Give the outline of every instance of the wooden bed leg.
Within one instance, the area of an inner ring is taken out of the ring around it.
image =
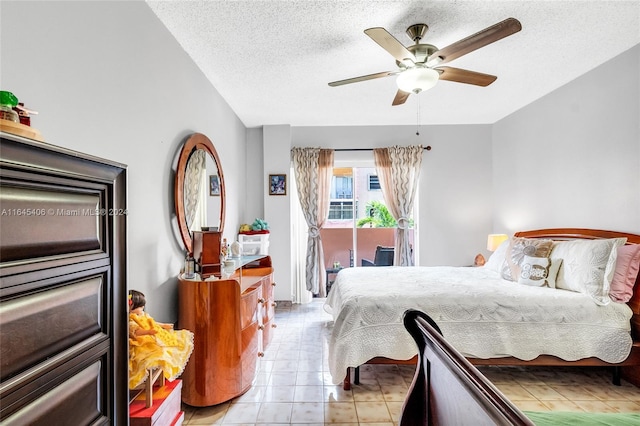
[[[354,384],[359,385],[360,383],[360,375],[359,366],[357,366],[356,368],[355,366],[354,377]]]
[[[343,390],[351,390],[351,389],[350,368],[347,368],[347,370],[343,383]]]
[[[613,372],[612,383],[617,386],[621,386],[621,367],[617,366],[613,367]]]

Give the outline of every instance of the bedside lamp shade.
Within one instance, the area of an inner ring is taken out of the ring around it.
[[[490,234],[488,235],[487,244],[487,250],[491,251],[492,252],[496,250],[501,243],[508,239],[508,236],[505,234]]]

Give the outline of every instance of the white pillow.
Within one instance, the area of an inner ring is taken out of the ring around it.
[[[518,283],[533,286],[547,286],[551,288],[556,288],[556,279],[560,266],[562,263],[562,259],[556,259],[552,260],[545,257],[534,257],[525,255],[521,265],[521,270],[520,275],[518,278]]]
[[[588,294],[598,305],[606,305],[610,302],[609,291],[611,280],[615,271],[615,264],[617,251],[612,250],[626,243],[626,238],[615,238],[616,239],[580,240],[560,241],[555,243],[550,256],[551,260],[562,259],[563,261],[556,282],[556,288]]]
[[[503,262],[504,264],[506,252],[509,245],[509,238],[501,243],[498,247],[491,255],[485,264],[484,267],[496,272],[500,272]]]

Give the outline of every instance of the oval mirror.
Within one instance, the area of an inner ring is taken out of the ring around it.
[[[193,252],[193,245],[192,232],[204,229],[223,231],[225,212],[225,196],[224,179],[221,164],[217,153],[212,143],[204,134],[194,133],[186,141],[181,150],[178,160],[174,190],[175,202],[175,211],[179,229],[185,249],[189,252]]]

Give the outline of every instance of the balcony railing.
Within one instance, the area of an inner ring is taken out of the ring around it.
[[[334,262],[339,262],[342,267],[352,266],[350,265],[360,266],[362,263],[362,259],[374,259],[375,252],[377,245],[386,246],[393,246],[395,237],[395,228],[356,228],[356,237],[357,245],[355,248],[355,256],[350,252],[354,251],[353,242],[353,228],[322,228],[321,233],[326,268],[333,268]],[[409,235],[410,242],[413,246],[414,235],[412,228]]]

